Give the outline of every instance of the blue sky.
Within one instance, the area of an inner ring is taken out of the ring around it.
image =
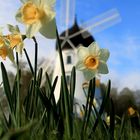
[[[140,60],[139,62],[140,56],[139,54],[140,50],[140,19],[139,21],[140,15],[140,0],[76,0],[76,11],[75,11],[77,18],[78,23],[81,24],[113,8],[116,8],[120,14],[121,22],[111,27],[96,33],[91,32],[94,36],[97,42],[101,48],[108,48],[111,54],[108,63],[109,68],[110,72],[107,76],[101,76],[105,79],[111,79],[113,86],[117,86],[121,89],[126,86],[132,89],[140,89],[139,85],[140,81]],[[4,26],[8,23],[21,25],[19,26],[24,33],[24,26],[16,22],[14,16],[17,10],[21,4],[19,0],[14,1],[12,0],[6,0],[1,2],[0,17],[0,26]],[[44,57],[48,57],[51,59],[55,52],[54,47],[54,40],[45,40],[42,36],[38,35],[39,42],[41,46],[39,50],[39,58]],[[61,3],[60,0],[57,0],[56,6],[57,16],[57,20],[58,28],[61,29],[62,24],[60,24]],[[28,47],[27,49],[30,54],[33,49]],[[27,41],[27,46],[33,45],[28,41]],[[7,69],[9,66],[9,62],[3,62],[7,64]],[[48,45],[46,48],[46,44]]]

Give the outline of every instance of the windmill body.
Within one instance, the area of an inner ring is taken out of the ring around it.
[[[86,47],[94,41],[94,39],[90,34],[87,38],[83,38],[82,34],[77,34],[79,35],[72,37],[74,38],[69,38],[71,35],[82,30],[77,24],[77,22],[75,22],[73,26],[69,29],[64,32],[60,35],[60,43],[62,48],[62,52],[64,61],[65,70],[66,78],[68,86],[69,87],[71,72],[72,69],[75,65],[77,61],[77,48],[81,45]],[[76,71],[76,82],[75,95],[75,99],[79,102],[77,103],[81,104],[85,103],[86,99],[83,90],[82,86],[85,81],[86,83],[86,81],[82,72],[80,71]],[[58,81],[54,92],[56,101],[57,102],[60,96],[60,92],[61,78],[61,70],[59,56],[57,48],[57,45],[56,48],[56,55],[54,71],[53,76],[53,81],[57,75],[58,77]],[[89,34],[88,32],[85,34]]]

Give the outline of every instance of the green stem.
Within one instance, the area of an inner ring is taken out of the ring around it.
[[[17,69],[17,98],[16,111],[16,118],[18,128],[20,125],[20,116],[21,118],[20,111],[20,94],[19,96],[20,92],[20,79],[19,70],[19,66],[18,53],[16,53],[16,57]]]
[[[32,75],[34,75],[34,71],[30,60],[27,52],[25,48],[23,49],[28,62]]]
[[[35,44],[35,52],[34,65],[34,87],[33,85],[34,89],[33,87],[34,90],[33,95],[34,93],[33,97],[34,97],[33,107],[35,111],[33,112],[32,117],[35,115],[37,103],[38,98],[37,97],[37,91],[36,87],[37,81],[37,66],[38,52],[38,45],[37,41],[35,37],[32,37],[33,40]]]
[[[35,55],[34,68],[34,79],[36,85],[37,70],[37,66],[38,52],[38,44],[35,37],[32,37],[33,40],[35,44]]]
[[[64,90],[63,88],[64,93],[63,91],[64,95],[65,93],[64,97],[65,106],[66,118],[66,125],[68,137],[71,138],[72,136],[72,125],[70,120],[71,116],[70,110],[69,97],[68,98],[69,94],[67,86],[66,78],[65,74],[65,70],[63,58],[61,46],[59,38],[59,35],[57,29],[56,30],[57,40],[57,44],[58,48],[57,46],[58,49],[60,61],[61,69],[63,77],[63,81],[62,79],[63,83]]]

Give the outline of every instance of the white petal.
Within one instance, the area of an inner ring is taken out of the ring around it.
[[[52,38],[56,38],[56,23],[54,18],[53,20],[49,22],[45,22],[44,19],[42,23],[41,22],[42,25],[39,31],[41,34],[47,38],[54,39]]]
[[[108,69],[107,64],[104,62],[102,61],[101,60],[98,68],[98,72],[102,74],[107,74],[109,72]]]
[[[55,5],[56,1],[57,0],[44,0],[42,1],[46,1],[48,6],[53,7]]]
[[[83,65],[83,61],[78,61],[76,65],[76,69],[78,70],[82,70],[86,68],[84,64]]]
[[[89,52],[88,48],[81,46],[80,46],[77,51],[77,54],[80,61],[85,59],[85,56],[86,58],[89,54]]]
[[[31,25],[27,25],[26,31],[26,35],[28,38],[32,38],[39,30],[41,27],[41,23],[39,22],[36,23]]]
[[[90,54],[94,55],[98,55],[99,53],[100,48],[99,47],[97,44],[97,43],[94,42],[92,43],[88,46],[89,52]]]
[[[108,50],[109,49],[100,49],[100,56],[99,54],[100,60],[102,60],[106,62],[108,59],[110,54]]]
[[[94,78],[95,77],[97,72],[96,73],[96,69],[95,71],[93,70],[87,70],[87,69],[83,71],[85,79],[88,81]]]

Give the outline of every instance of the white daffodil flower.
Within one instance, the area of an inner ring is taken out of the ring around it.
[[[18,11],[16,15],[16,20],[26,25],[26,35],[28,38],[32,38],[37,32],[39,32],[44,36],[47,38],[55,38],[56,36],[56,29],[55,16],[55,12],[53,10],[54,5],[55,1],[56,0],[22,0],[20,1],[24,4],[23,5]]]
[[[102,49],[102,48],[100,49],[98,45],[96,44],[98,43],[93,43],[91,44],[87,47],[81,46],[79,47],[77,53],[78,57],[78,61],[76,65],[76,68],[81,71],[83,71],[84,75],[86,79],[86,80],[90,80],[98,74],[100,73],[101,74],[107,74],[108,72],[108,68],[106,63],[109,57],[109,53],[108,49]]]

